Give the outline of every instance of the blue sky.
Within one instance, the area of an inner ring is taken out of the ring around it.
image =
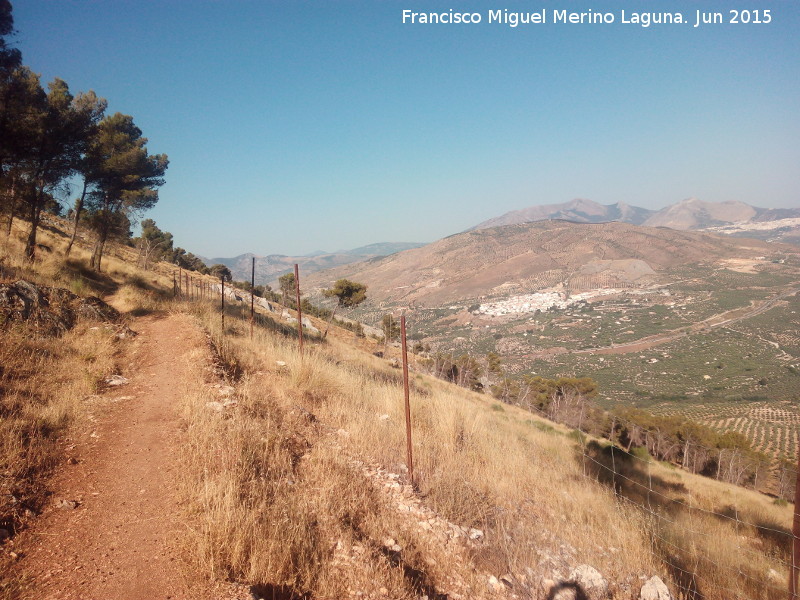
[[[10,41],[22,50],[24,62],[48,80],[64,78],[74,92],[92,89],[109,100],[109,110],[131,114],[149,140],[150,152],[169,154],[170,166],[158,206],[148,214],[185,249],[208,257],[231,256],[246,252],[294,254],[350,248],[379,241],[432,241],[513,209],[580,198],[658,208],[693,195],[707,201],[739,200],[764,207],[797,207],[800,157],[800,6],[793,0],[756,4],[772,11],[772,24],[693,26],[695,9],[724,12],[743,6],[732,2],[534,2],[329,1],[307,2],[148,0],[13,0],[17,35]],[[511,27],[486,23],[488,9],[531,10],[558,9],[627,12],[646,10],[681,11],[693,24],[660,26],[553,24]],[[402,10],[437,11],[453,9],[481,12],[484,21],[477,25],[403,25]]]

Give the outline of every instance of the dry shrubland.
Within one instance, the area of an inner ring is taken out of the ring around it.
[[[327,344],[307,343],[304,357],[298,353],[295,339],[260,328],[250,341],[246,323],[230,318],[223,338],[214,305],[200,305],[194,310],[211,335],[223,361],[244,375],[234,383],[237,405],[220,416],[205,406],[211,397],[186,398],[192,450],[186,454],[186,489],[193,512],[196,558],[215,574],[310,593],[317,597],[339,597],[355,589],[370,595],[377,586],[390,591],[390,598],[420,595],[419,581],[402,574],[423,573],[430,589],[472,597],[486,596],[488,576],[507,576],[519,597],[542,597],[542,579],[563,578],[578,564],[591,564],[608,578],[616,598],[637,597],[643,576],[660,575],[680,598],[777,598],[783,595],[791,510],[758,493],[687,473],[653,460],[616,465],[618,482],[606,481],[587,447],[602,448],[609,442],[584,438],[517,408],[422,375],[412,374],[412,410],[416,498],[450,523],[483,531],[478,544],[453,544],[430,536],[399,510],[363,471],[364,464],[398,475],[407,484],[401,374],[385,361],[348,344],[348,335],[332,337]],[[339,547],[363,546],[359,568],[342,571]],[[402,546],[403,568],[387,558],[382,541],[390,537]]]
[[[117,360],[123,341],[116,336],[121,325],[78,318],[77,324],[61,335],[53,336],[38,330],[32,322],[0,322],[0,527],[12,534],[41,509],[47,495],[47,478],[69,455],[71,428],[83,424],[90,403],[102,390],[105,380],[118,370]],[[135,269],[125,260],[124,249],[119,247],[109,259],[104,273],[95,273],[86,267],[88,253],[77,245],[70,258],[64,259],[59,252],[66,243],[63,237],[45,229],[40,236],[42,248],[36,261],[32,263],[23,258],[20,228],[15,228],[11,236],[0,236],[0,263],[5,281],[24,279],[37,285],[65,289],[81,297],[118,294],[118,306],[123,310],[137,311],[158,309],[164,306],[163,280],[158,276]]]
[[[680,598],[777,598],[784,586],[768,574],[784,575],[792,510],[754,492],[693,475],[653,461],[614,462],[611,478],[603,458],[608,456],[608,442],[586,438],[525,411],[424,375],[412,373],[415,486],[412,491],[406,466],[401,372],[351,342],[352,333],[333,333],[324,344],[310,339],[302,356],[286,327],[256,327],[254,340],[233,306],[222,335],[216,303],[171,301],[171,272],[163,265],[145,273],[129,266],[124,247],[109,254],[104,275],[87,271],[80,247],[68,261],[48,256],[32,267],[14,259],[6,244],[4,268],[40,283],[65,287],[78,294],[114,294],[116,306],[134,316],[162,310],[189,310],[208,333],[216,358],[216,375],[209,374],[205,392],[187,391],[183,411],[186,427],[180,487],[187,520],[186,556],[212,578],[246,581],[264,596],[338,598],[361,592],[364,597],[414,598],[423,596],[475,598],[514,594],[522,598],[541,598],[548,579],[565,579],[576,565],[591,564],[607,578],[615,598],[637,597],[644,576],[660,575]],[[2,521],[13,526],[42,496],[44,478],[64,457],[62,441],[103,378],[114,371],[118,343],[106,330],[84,323],[57,339],[32,338],[22,326],[4,329],[0,351],[2,485],[24,491],[25,503],[3,506]],[[219,376],[231,385],[227,402],[221,402]],[[488,583],[491,575],[506,581],[497,592]],[[205,362],[207,353],[198,351],[194,359]]]

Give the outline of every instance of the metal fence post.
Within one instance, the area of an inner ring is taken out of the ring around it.
[[[303,354],[303,342],[302,319],[302,315],[300,303],[299,269],[298,264],[294,264],[295,285],[296,297],[298,320],[298,325],[299,347],[301,355]]]
[[[789,600],[795,600],[798,598],[798,564],[800,561],[800,513],[798,512],[800,509],[800,448],[798,448],[798,471],[796,479],[794,504],[793,513],[793,525],[792,556],[791,569],[789,577]]]
[[[225,332],[225,316],[224,309],[225,311],[224,290],[224,275],[220,275],[221,285],[221,318],[222,336]]]
[[[414,486],[413,454],[412,449],[412,433],[411,428],[410,405],[407,347],[406,334],[406,324],[405,315],[401,315],[401,332],[402,354],[404,393],[406,429],[407,451],[407,463],[411,485]]]
[[[252,340],[253,336],[254,318],[254,284],[255,262],[255,257],[252,257],[251,276],[251,284],[250,293],[251,297],[250,316],[250,339]]]

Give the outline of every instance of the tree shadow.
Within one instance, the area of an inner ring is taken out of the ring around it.
[[[611,444],[603,444],[591,439],[582,450],[579,446],[576,459],[583,464],[586,474],[599,482],[613,489],[615,494],[643,508],[654,515],[654,519],[663,518],[674,522],[678,515],[686,510],[685,504],[673,496],[687,491],[686,485],[678,482],[670,482],[650,471],[649,462]],[[662,560],[673,580],[683,591],[685,600],[701,600],[705,597],[700,590],[694,568],[687,557],[676,551],[676,547],[660,537],[654,537],[654,550]]]
[[[74,278],[80,280],[91,289],[93,293],[100,296],[112,294],[118,290],[119,284],[110,277],[104,273],[95,271],[91,269],[80,261],[75,259],[66,259],[61,266],[61,270],[65,272]]]
[[[252,597],[257,600],[313,600],[313,595],[309,592],[298,592],[289,586],[273,584],[257,584],[251,586],[249,590]]]
[[[425,573],[421,570],[414,567],[403,560],[401,553],[383,547],[379,550],[387,559],[393,567],[402,569],[404,578],[418,597],[426,597],[432,600],[448,600],[448,595],[438,592]]]
[[[610,444],[604,445],[594,440],[588,441],[583,452],[578,448],[578,460],[582,462],[587,474],[601,483],[613,489],[615,493],[639,505],[651,507],[671,516],[684,509],[683,503],[670,497],[673,494],[686,492],[687,488],[683,483],[667,481],[661,477],[650,472],[647,461],[636,457],[632,454]]]
[[[552,587],[546,597],[546,600],[554,600],[558,597],[563,597],[578,600],[590,600],[584,589],[577,582],[560,582]],[[570,591],[574,592],[572,596],[561,593]]]

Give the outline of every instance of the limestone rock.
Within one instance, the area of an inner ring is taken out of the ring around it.
[[[79,318],[109,322],[118,322],[120,313],[96,297],[82,298],[63,288],[39,286],[22,279],[12,283],[0,283],[0,323],[23,321],[31,324],[37,333],[47,336],[58,336],[75,326]]]
[[[128,379],[120,375],[115,374],[105,380],[105,383],[110,386],[120,386],[125,385],[129,383]]]
[[[608,583],[605,579],[594,567],[585,564],[577,567],[572,571],[568,577],[569,581],[577,583],[582,588],[586,595],[591,600],[599,600],[607,597],[608,593]]]
[[[664,583],[658,576],[653,576],[642,586],[639,597],[639,600],[674,600],[666,585]]]

